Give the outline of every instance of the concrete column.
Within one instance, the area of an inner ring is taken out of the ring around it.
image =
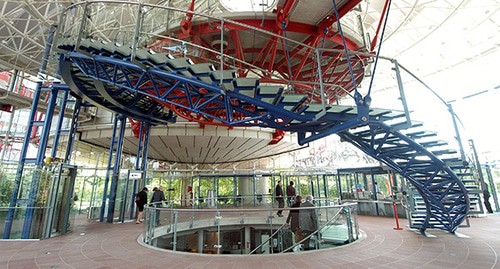
[[[256,180],[255,185],[255,194],[258,195],[262,195],[262,197],[265,197],[269,192],[269,178],[267,177],[262,177],[258,176],[255,180]],[[260,203],[264,203],[267,201],[264,199],[262,201],[256,200],[258,206]],[[256,197],[259,198],[259,196]]]
[[[197,243],[197,249],[198,253],[203,253],[204,243],[204,230],[200,230],[202,229],[198,230],[197,235],[198,242]]]
[[[238,180],[238,194],[242,196],[242,205],[248,204],[252,204],[253,206],[253,194],[254,196],[253,187],[253,177],[239,177]]]
[[[244,254],[249,254],[251,250],[251,231],[249,225],[245,226],[245,233],[244,237],[245,239],[244,250]]]

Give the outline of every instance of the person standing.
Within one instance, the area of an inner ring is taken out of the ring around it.
[[[155,221],[156,226],[159,226],[160,224],[160,218],[161,210],[157,208],[160,208],[164,207],[163,206],[163,202],[166,201],[164,193],[161,186],[159,187],[161,188],[155,187],[153,189],[153,194],[150,203],[153,205],[151,206],[157,207],[155,216],[156,220]]]
[[[278,180],[275,190],[276,201],[278,202],[278,208],[284,208],[284,194],[283,192],[281,180]],[[282,210],[278,210],[277,214],[279,217],[283,217],[282,212]]]
[[[292,207],[291,206],[294,202],[296,194],[296,190],[294,186],[294,182],[292,181],[290,181],[288,187],[287,185],[286,190],[287,200],[288,206]]]
[[[300,223],[299,210],[297,209],[290,209],[289,214],[287,218],[286,223],[290,225],[290,230],[294,233],[295,237],[295,243],[301,242],[302,238],[302,232],[300,228]],[[300,195],[295,197],[295,203],[291,205],[291,208],[300,208],[302,202],[302,198]]]
[[[154,187],[153,190],[153,194],[150,203],[152,203],[155,207],[159,208],[163,207],[163,202],[167,200],[166,199],[163,191],[163,187],[161,185],[158,189],[158,187]]]
[[[302,234],[303,238],[307,238],[304,242],[304,250],[310,249],[309,243],[311,239],[307,237],[315,232],[318,228],[317,223],[318,220],[316,210],[313,208],[309,209],[301,209],[299,214],[300,222],[300,229],[302,230]],[[308,207],[314,207],[313,200],[313,195],[306,195],[306,201],[300,205],[301,208]]]
[[[138,224],[142,222],[142,218],[145,204],[147,203],[147,192],[148,190],[145,186],[141,191],[137,193],[135,202],[138,210],[136,224]]]
[[[489,201],[490,197],[490,194],[488,188],[488,186],[485,182],[484,186],[483,193],[484,204],[486,209],[489,214],[493,213],[493,210]]]

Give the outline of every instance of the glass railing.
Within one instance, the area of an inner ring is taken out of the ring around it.
[[[147,206],[144,211],[144,229],[141,240],[145,244],[159,248],[186,252],[212,254],[267,254],[324,249],[344,245],[359,239],[359,230],[357,218],[357,203],[346,203],[341,205],[336,205],[293,208],[283,208],[283,218],[277,215],[278,208],[262,207],[230,209],[210,209],[162,207]]]
[[[202,196],[184,199],[171,199],[162,203],[161,207],[178,208],[206,209],[204,208],[212,209],[217,208],[219,209],[241,207],[247,208],[249,207],[270,208],[277,205],[275,197],[271,194],[257,194],[253,195],[238,195],[234,196],[230,195],[220,195],[216,197],[210,196],[206,197]],[[336,197],[315,197],[315,204],[319,206],[340,205],[340,198]]]

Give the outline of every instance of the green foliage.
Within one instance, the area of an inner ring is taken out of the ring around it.
[[[51,172],[47,170],[43,169],[36,172],[40,173],[39,186],[35,205],[39,206],[45,206],[49,193],[50,189],[50,184]]]
[[[0,206],[4,207],[9,206],[12,193],[13,185],[13,181],[9,180],[7,177],[6,173],[1,169],[0,170]]]
[[[330,186],[330,188],[328,190],[328,197],[333,198],[339,197],[338,189],[334,186]]]
[[[233,178],[219,178],[218,183],[218,195],[221,196],[232,196],[237,194],[233,194],[234,187]]]

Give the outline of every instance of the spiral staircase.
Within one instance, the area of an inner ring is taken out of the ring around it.
[[[474,188],[472,176],[465,162],[456,157],[456,152],[446,148],[447,143],[435,139],[436,134],[422,129],[422,124],[406,125],[405,114],[397,111],[369,108],[369,101],[355,95],[357,106],[327,105],[311,102],[307,95],[285,92],[283,85],[261,82],[259,78],[237,77],[237,70],[218,70],[210,63],[195,63],[189,58],[173,56],[167,53],[158,53],[145,49],[133,50],[129,47],[87,39],[77,42],[71,39],[61,39],[57,45],[61,51],[59,64],[63,79],[75,94],[97,105],[132,118],[156,124],[166,124],[175,121],[177,115],[194,121],[236,127],[258,126],[297,133],[299,145],[336,133],[344,140],[351,143],[367,154],[385,164],[409,180],[417,192],[422,205],[412,212],[411,225],[423,232],[430,227],[454,232],[466,218],[471,208],[471,201],[468,188]]]

